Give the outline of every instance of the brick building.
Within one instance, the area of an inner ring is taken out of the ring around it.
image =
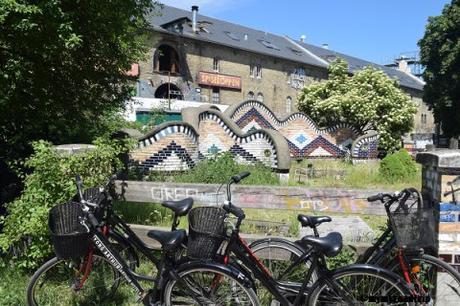
[[[151,49],[147,60],[139,64],[138,97],[149,98],[182,100],[213,103],[223,105],[231,105],[249,99],[254,99],[264,102],[276,114],[281,117],[296,110],[296,98],[301,88],[309,83],[328,78],[327,68],[330,62],[340,57],[349,62],[350,72],[371,65],[382,70],[391,77],[397,79],[402,89],[406,91],[418,105],[418,112],[415,118],[414,132],[410,135],[416,146],[423,147],[426,143],[430,143],[434,129],[434,122],[432,114],[422,100],[423,82],[409,73],[383,66],[333,51],[323,47],[314,46],[302,41],[257,30],[198,14],[198,8],[187,11],[164,5],[160,15],[152,15],[150,18],[153,29],[150,41]]]

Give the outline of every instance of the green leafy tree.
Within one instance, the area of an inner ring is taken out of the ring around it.
[[[127,75],[132,63],[139,61],[146,55],[145,39],[148,32],[148,17],[156,6],[156,2],[149,0],[124,0],[102,1],[78,0],[0,0],[0,156],[8,159],[23,158],[32,152],[29,142],[39,139],[45,139],[54,143],[73,142],[89,142],[105,127],[103,118],[107,112],[111,114],[122,109],[127,98],[132,94],[133,78]]]
[[[453,0],[451,3],[445,6],[440,16],[430,17],[426,29],[424,36],[418,43],[420,48],[421,62],[426,68],[423,74],[424,79],[426,83],[424,90],[424,99],[433,109],[436,123],[441,123],[442,130],[445,135],[451,137],[460,135],[460,0]]]
[[[303,88],[298,98],[298,109],[305,113],[322,126],[327,126],[337,123],[348,123],[361,133],[371,130],[379,132],[379,145],[383,148],[391,151],[397,149],[400,145],[401,136],[413,128],[413,116],[416,112],[416,106],[410,99],[399,87],[396,81],[391,79],[380,70],[371,67],[367,67],[354,73],[351,77],[348,72],[348,65],[344,60],[338,59],[329,66],[329,80],[314,83]]]

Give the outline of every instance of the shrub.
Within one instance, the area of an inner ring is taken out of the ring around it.
[[[76,194],[75,175],[80,174],[86,186],[92,186],[100,184],[106,181],[112,172],[113,167],[121,165],[117,156],[122,151],[123,145],[111,142],[97,140],[95,149],[83,153],[71,155],[60,153],[48,142],[40,141],[33,143],[34,154],[26,160],[24,166],[33,170],[25,177],[23,193],[19,198],[7,205],[8,215],[0,220],[4,226],[3,233],[0,234],[0,249],[10,250],[8,258],[20,268],[32,268],[41,263],[44,258],[51,254],[52,249],[49,243],[47,223],[49,209],[57,204],[65,202]]]
[[[400,181],[412,178],[416,176],[417,172],[417,166],[410,155],[405,149],[402,149],[397,152],[386,156],[380,163],[379,172],[382,177],[388,181]]]
[[[149,180],[158,181],[163,181],[168,180],[176,182],[189,183],[196,183],[219,184],[226,182],[230,179],[230,177],[244,171],[248,171],[252,174],[247,178],[241,181],[241,184],[258,185],[274,185],[279,184],[279,180],[276,174],[272,172],[270,168],[260,163],[251,165],[238,164],[234,159],[231,153],[226,152],[224,153],[215,155],[214,157],[200,162],[192,169],[182,174],[169,177],[165,177],[164,173],[153,173],[149,176]]]

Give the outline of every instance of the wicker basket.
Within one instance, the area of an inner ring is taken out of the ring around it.
[[[388,216],[393,229],[398,247],[413,250],[418,250],[422,248],[431,248],[435,246],[435,213],[433,208],[424,208],[422,200],[418,194],[414,194],[403,202],[400,202],[397,208],[393,211],[388,211]]]
[[[51,234],[51,239],[56,257],[64,259],[71,259],[80,257],[86,254],[89,246],[89,240],[90,234],[84,226],[80,224],[79,219],[83,214],[82,205],[77,202],[71,201],[67,203],[58,205],[52,208],[49,213],[49,227]]]
[[[215,207],[198,207],[192,209],[189,213],[189,235],[187,245],[187,256],[191,258],[202,259],[207,259],[214,258],[225,237],[225,220],[227,213],[223,209]]]

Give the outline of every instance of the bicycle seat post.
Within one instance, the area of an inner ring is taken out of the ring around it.
[[[174,212],[174,216],[171,228],[171,231],[175,231],[180,222],[178,218],[180,217],[175,213]]]

